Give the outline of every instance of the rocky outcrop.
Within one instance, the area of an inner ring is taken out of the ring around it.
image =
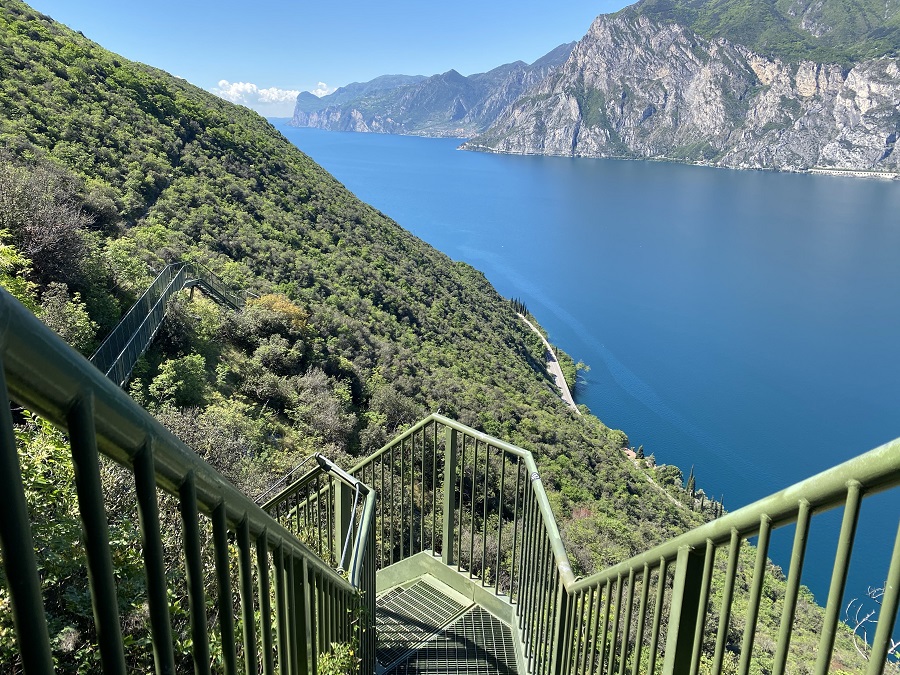
[[[466,77],[453,70],[426,78],[419,77],[405,81],[399,76],[382,77],[367,83],[350,85],[316,101],[307,91],[299,95],[291,124],[300,127],[313,127],[331,130],[457,137],[469,137],[485,131],[508,105],[520,98],[523,93],[541,81],[555,68],[564,63],[575,43],[559,47],[531,65],[520,61],[504,65],[487,72]]]
[[[645,16],[626,13],[599,16],[564,64],[505,110],[488,131],[465,144],[463,148],[510,153],[603,157],[662,158],[732,167],[801,170],[817,167],[900,172],[900,161],[893,150],[900,130],[900,60],[886,57],[861,62],[850,68],[806,61],[790,63],[761,55],[724,39],[705,39],[677,23],[661,23]]]

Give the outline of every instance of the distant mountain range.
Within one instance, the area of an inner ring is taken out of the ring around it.
[[[574,42],[556,48],[530,65],[520,61],[499,66],[485,73],[463,76],[455,70],[431,76],[386,75],[364,83],[353,83],[321,98],[304,91],[298,97],[292,121],[293,126],[322,128],[330,130],[372,132],[467,138],[485,131],[508,105],[520,98],[523,93],[541,81],[553,70],[565,62],[574,46]]]
[[[464,149],[510,153],[597,157],[656,158],[739,168],[851,170],[900,173],[900,158],[894,151],[900,129],[900,0],[644,0],[617,13],[599,16],[578,44],[561,46],[530,67],[518,62],[466,79],[454,71],[429,78],[392,76],[346,87],[321,100],[306,92],[298,97],[294,124],[329,129],[469,137]]]

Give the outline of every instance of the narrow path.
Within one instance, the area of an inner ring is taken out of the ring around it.
[[[549,373],[553,378],[560,391],[561,397],[576,413],[581,414],[575,403],[558,361],[550,344],[539,330],[521,314],[517,314],[541,339],[545,345],[546,351],[547,368]]]

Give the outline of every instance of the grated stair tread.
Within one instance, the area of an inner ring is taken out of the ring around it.
[[[517,674],[515,649],[511,628],[484,609],[471,603],[461,604],[425,580],[420,580],[408,588],[394,588],[377,599],[376,622],[378,672],[387,675],[513,675]]]

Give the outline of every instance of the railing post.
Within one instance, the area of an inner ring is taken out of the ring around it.
[[[561,578],[558,584],[556,609],[552,634],[551,673],[555,675],[562,675],[567,672],[566,666],[569,660],[569,652],[571,645],[572,626],[569,615],[570,611],[571,599]]]
[[[699,607],[703,573],[704,557],[690,547],[685,546],[679,549],[676,562],[676,568],[671,600],[671,607],[664,659],[663,675],[687,675],[690,670],[695,634],[697,627],[697,615]]]
[[[348,535],[350,533],[354,516],[352,507],[353,501],[351,488],[342,481],[331,479],[335,487],[333,494],[335,500],[334,537],[334,552],[338,569],[343,570],[346,562],[343,558]]]
[[[454,525],[456,506],[455,488],[456,480],[458,438],[456,429],[447,428],[447,435],[445,443],[444,472],[444,481],[443,492],[444,496],[442,552],[442,561],[446,566],[454,563],[452,550],[454,543]]]

